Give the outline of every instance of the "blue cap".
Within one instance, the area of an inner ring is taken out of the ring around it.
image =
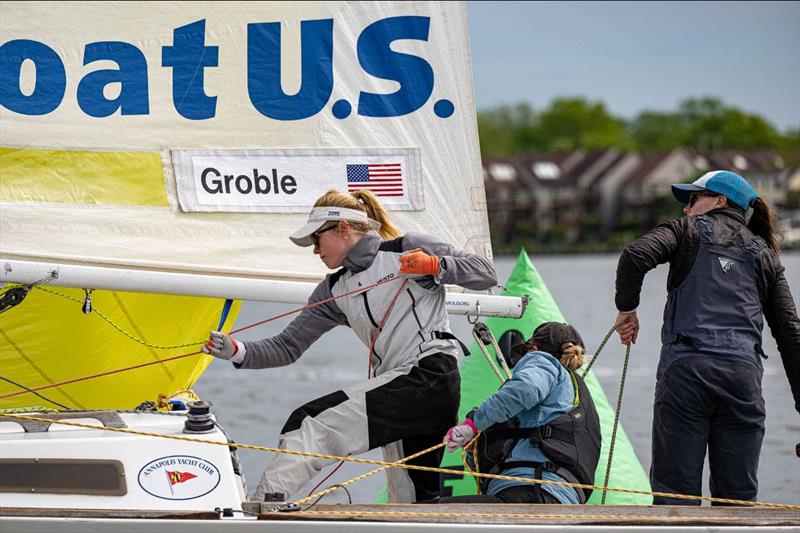
[[[688,204],[692,193],[703,191],[709,191],[726,196],[729,201],[739,206],[746,212],[758,195],[754,188],[741,176],[732,172],[724,170],[708,172],[691,184],[672,184],[672,193],[680,203]]]

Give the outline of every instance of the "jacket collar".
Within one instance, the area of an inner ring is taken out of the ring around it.
[[[712,210],[705,214],[709,215],[719,215],[727,217],[732,219],[745,225],[745,216],[744,212],[740,209],[736,207],[726,207]]]
[[[350,251],[343,261],[342,266],[354,273],[358,273],[368,268],[373,262],[382,241],[380,237],[374,232],[370,232],[363,235],[359,241]]]

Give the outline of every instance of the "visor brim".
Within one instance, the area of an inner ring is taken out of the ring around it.
[[[313,245],[311,238],[312,234],[317,231],[328,221],[326,220],[318,221],[308,222],[288,238],[295,244],[302,247],[308,247]]]
[[[705,191],[708,189],[692,184],[673,184],[671,187],[672,192],[676,200],[683,204],[688,205],[692,194],[698,192]]]

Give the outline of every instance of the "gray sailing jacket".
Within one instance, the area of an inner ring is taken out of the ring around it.
[[[383,242],[376,233],[368,233],[361,238],[345,259],[342,269],[329,275],[315,289],[307,303],[312,304],[399,275],[399,259],[403,252],[419,248],[429,254],[440,256],[444,271],[436,277],[428,276],[411,279],[401,291],[402,280],[383,284],[358,294],[345,296],[303,311],[277,336],[246,343],[246,355],[239,368],[262,368],[282,366],[295,362],[314,341],[337,325],[350,326],[368,348],[381,320],[386,316],[385,323],[375,342],[372,359],[373,376],[406,364],[413,364],[422,357],[439,352],[458,355],[458,344],[437,334],[450,332],[443,283],[456,284],[469,289],[487,289],[497,284],[496,273],[490,261],[480,256],[464,252],[423,234],[411,233],[394,240]],[[387,316],[386,310],[399,291],[394,307]]]

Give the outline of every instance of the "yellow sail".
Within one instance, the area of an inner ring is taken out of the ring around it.
[[[85,294],[83,290],[53,287],[32,290],[23,302],[0,315],[0,376],[30,388],[49,387],[38,391],[42,396],[73,409],[132,409],[144,401],[156,401],[160,394],[169,394],[191,387],[213,359],[203,354],[193,355],[158,364],[148,364],[184,354],[197,352],[211,330],[218,327],[224,300],[219,299],[130,293],[111,291],[95,291],[91,294],[92,312],[85,315],[82,310]],[[8,382],[1,380],[0,387],[0,408],[39,406],[55,409],[59,406],[28,392]],[[231,309],[223,329],[231,329],[240,305],[237,301]],[[147,366],[97,377],[90,377],[138,365]],[[48,386],[77,379],[78,381],[53,387]]]
[[[191,387],[210,363],[211,357],[201,354],[155,364],[151,363],[198,351],[209,330],[218,328],[225,299],[96,290],[91,293],[92,312],[86,314],[82,311],[87,292],[79,288],[66,288],[43,285],[34,287],[23,301],[0,315],[0,378],[0,408],[39,406],[59,409],[58,404],[75,409],[117,408],[130,409],[145,401]],[[0,199],[7,204],[30,205],[31,219],[35,222],[38,205],[63,203],[93,207],[130,205],[148,209],[168,206],[162,163],[158,152],[102,152],[0,148]],[[222,329],[230,330],[241,304],[237,303],[230,309]],[[41,397],[26,391],[18,385],[38,390]],[[87,249],[98,234],[92,233],[87,236]]]

